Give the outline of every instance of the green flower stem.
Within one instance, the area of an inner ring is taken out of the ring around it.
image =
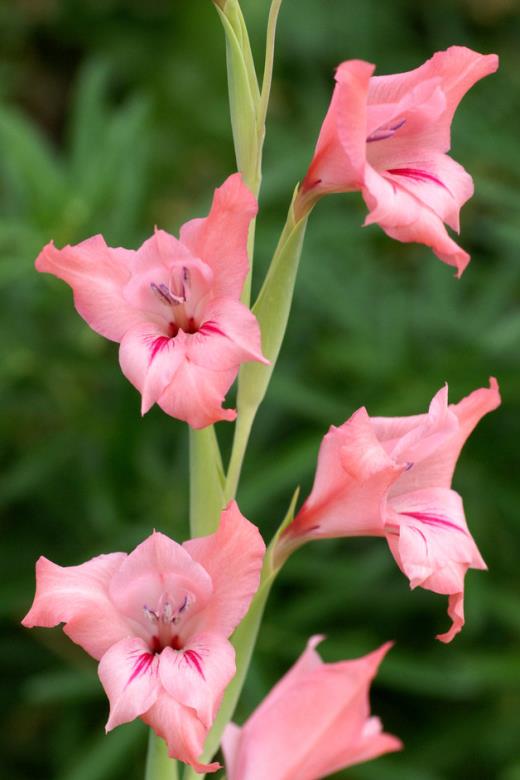
[[[225,496],[226,501],[235,497],[251,429],[258,409],[264,397],[279,354],[287,326],[305,233],[309,211],[299,220],[295,214],[293,197],[286,223],[261,290],[252,310],[259,322],[262,334],[263,353],[272,363],[268,366],[257,363],[248,363],[242,366],[239,374],[237,402],[238,417],[236,422],[233,445],[226,479]]]
[[[168,757],[167,748],[165,741],[154,733],[150,728],[146,762],[145,775],[145,780],[179,780],[177,761]]]
[[[217,528],[221,511],[224,506],[224,475],[220,451],[213,425],[200,430],[190,429],[190,533],[191,537],[206,535],[214,532]]]

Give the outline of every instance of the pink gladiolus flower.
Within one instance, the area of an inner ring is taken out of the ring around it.
[[[457,268],[457,276],[461,275],[470,258],[449,236],[443,223],[459,232],[459,210],[473,193],[473,181],[466,171],[449,156],[451,123],[458,104],[466,92],[480,79],[498,69],[497,55],[482,55],[464,47],[454,46],[439,52],[417,69],[401,74],[373,77],[374,65],[363,61],[353,60],[344,62],[337,68],[335,91],[318,140],[313,159],[302,186],[299,207],[305,209],[305,201],[312,202],[325,193],[360,190],[370,212],[364,224],[378,223],[388,235],[402,242],[418,242],[428,245],[441,260]]]
[[[402,743],[396,737],[382,732],[382,725],[378,717],[370,717],[369,688],[379,665],[392,643],[384,645],[373,653],[355,660],[336,663],[324,663],[314,648],[324,638],[316,635],[309,642],[305,651],[297,662],[272,690],[242,728],[230,723],[224,732],[223,745],[228,780],[316,780],[344,768],[402,748]]]
[[[202,765],[197,760],[220,703],[224,689],[235,674],[234,649],[227,639],[245,614],[258,585],[265,546],[256,527],[243,517],[234,502],[222,514],[219,529],[214,534],[178,544],[156,531],[128,555],[120,553],[99,556],[79,566],[61,567],[41,556],[36,565],[37,588],[33,605],[22,622],[27,627],[41,626],[50,627],[62,622],[67,635],[100,662],[98,673],[111,704],[106,730],[140,717],[167,741],[170,756],[190,764],[199,771],[215,771],[219,764]]]
[[[248,269],[247,242],[249,224],[257,212],[257,202],[238,174],[234,174],[216,192],[208,218],[191,220],[181,228],[179,240],[160,229],[136,251],[108,247],[100,234],[79,244],[58,250],[51,241],[35,260],[37,270],[54,274],[72,286],[77,310],[90,326],[104,337],[120,343],[119,359],[123,373],[142,394],[141,412],[146,413],[155,402],[167,413],[199,429],[220,420],[235,420],[236,411],[221,408],[224,397],[236,377],[240,364],[252,360],[267,362],[261,353],[260,331],[255,317],[239,300]]]
[[[450,486],[459,454],[466,440],[481,418],[501,403],[496,379],[491,379],[489,388],[478,389],[455,405],[447,405],[447,386],[434,396],[427,414],[394,418],[370,417],[363,407],[339,428],[331,427],[320,448],[317,471],[312,491],[299,512],[280,540],[277,558],[282,561],[292,549],[311,539],[346,536],[384,536],[399,567],[409,579],[412,589],[418,586],[449,596],[448,612],[453,622],[450,630],[436,638],[448,643],[461,629],[464,623],[463,601],[464,577],[468,568],[487,569],[467,527],[461,498]]]

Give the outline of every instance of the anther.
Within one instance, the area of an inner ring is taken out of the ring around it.
[[[159,618],[156,612],[148,607],[147,605],[143,605],[143,610],[145,614],[148,619],[152,624],[156,624],[158,622]]]
[[[174,305],[180,301],[176,301],[176,297],[171,294],[167,286],[163,283],[159,284],[151,283],[150,286],[152,290],[157,296],[161,302],[167,305]]]
[[[406,119],[403,119],[393,125],[385,128],[384,126],[377,129],[367,137],[366,141],[369,143],[377,141],[385,140],[391,137],[406,123]]]

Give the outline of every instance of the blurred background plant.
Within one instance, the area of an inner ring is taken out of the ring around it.
[[[366,1],[286,0],[281,17],[258,231],[256,283],[268,262],[295,182],[305,171],[331,92],[334,66],[353,56],[376,62],[380,73],[407,70],[453,42],[501,55],[501,71],[474,88],[457,114],[453,137],[454,156],[475,176],[476,195],[463,211],[461,244],[475,256],[461,282],[424,247],[394,243],[375,227],[360,231],[365,210],[357,194],[326,199],[312,217],[287,340],[252,441],[239,497],[242,510],[269,536],[282,515],[295,485],[310,486],[320,439],[331,423],[339,424],[364,403],[372,414],[409,414],[425,410],[433,393],[447,380],[453,401],[497,375],[502,385],[504,407],[483,422],[463,453],[454,486],[464,495],[469,524],[491,571],[467,577],[467,626],[447,648],[432,638],[448,624],[445,599],[424,591],[410,592],[382,540],[340,540],[311,545],[292,557],[273,594],[238,715],[241,721],[300,653],[310,633],[325,632],[324,658],[333,660],[364,653],[390,637],[399,641],[379,673],[372,708],[406,744],[405,752],[343,773],[352,780],[459,780],[464,777],[520,780],[520,599],[518,479],[513,460],[520,436],[519,377],[520,113],[520,8],[515,0]],[[234,168],[227,105],[222,33],[209,0],[19,0],[0,6],[0,316],[4,348],[0,365],[2,546],[0,663],[3,675],[3,777],[69,780],[96,780],[143,777],[145,727],[139,721],[103,736],[107,706],[92,662],[57,630],[24,631],[18,624],[33,596],[35,559],[42,554],[63,565],[78,563],[97,553],[130,549],[155,527],[182,539],[187,533],[187,430],[155,409],[141,421],[137,393],[119,373],[116,346],[94,335],[75,313],[68,287],[34,271],[33,261],[40,248],[52,238],[59,246],[103,231],[109,244],[135,247],[158,225],[173,232],[188,218],[205,213],[212,191]],[[268,2],[245,0],[243,4],[260,57]],[[218,426],[226,447],[230,431]]]

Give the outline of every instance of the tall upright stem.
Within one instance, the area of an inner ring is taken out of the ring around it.
[[[210,534],[216,530],[221,512],[224,506],[224,477],[221,456],[214,426],[209,426],[201,430],[189,429],[190,498],[190,533],[192,537]]]

